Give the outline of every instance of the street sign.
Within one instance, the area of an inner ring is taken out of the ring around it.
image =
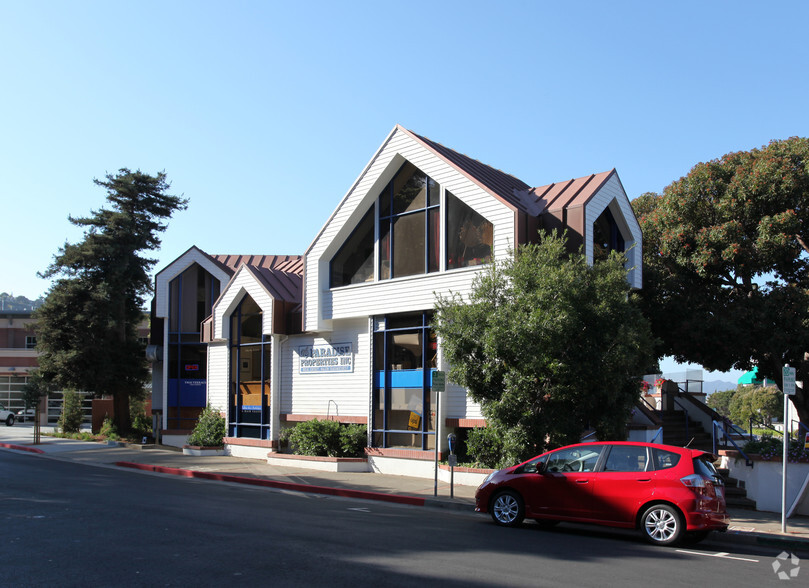
[[[795,385],[796,371],[794,367],[784,366],[782,372],[783,385],[782,387],[784,395],[796,395]]]
[[[439,392],[443,392],[445,389],[446,375],[444,371],[434,371],[432,374],[432,390]]]

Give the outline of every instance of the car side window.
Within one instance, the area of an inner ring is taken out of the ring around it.
[[[673,452],[657,448],[653,448],[653,465],[655,470],[661,470],[670,468],[676,466],[680,459],[680,454]]]
[[[646,447],[629,445],[616,445],[611,447],[604,469],[605,472],[641,472],[646,471],[648,463],[648,455]]]
[[[589,447],[579,447],[562,449],[549,455],[547,465],[545,471],[552,472],[590,472],[594,471],[600,455],[603,449],[602,445],[597,445]]]

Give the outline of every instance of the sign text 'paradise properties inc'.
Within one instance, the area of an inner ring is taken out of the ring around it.
[[[298,347],[299,362],[299,370],[301,374],[308,373],[342,372],[353,372],[353,348],[352,343],[338,343],[336,344],[306,345]]]

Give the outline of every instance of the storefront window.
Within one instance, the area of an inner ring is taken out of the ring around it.
[[[430,389],[432,374],[436,367],[437,346],[435,337],[430,328],[431,312],[388,316],[384,322],[384,330],[380,329],[374,334],[374,345],[373,438],[375,447],[399,447],[426,450],[434,447],[435,415],[435,402]]]
[[[170,307],[168,353],[167,428],[172,429],[189,430],[193,428],[202,409],[206,405],[207,361],[207,345],[200,343],[200,323],[211,314],[213,303],[219,295],[219,281],[197,264],[193,264],[169,283],[169,301]]]
[[[492,258],[493,240],[493,225],[467,205],[447,191],[446,195],[447,213],[447,269],[451,269],[479,265],[490,262]]]
[[[271,344],[262,333],[263,313],[260,308],[248,294],[243,299],[231,316],[230,341],[230,362],[231,370],[229,435],[235,437],[265,439],[269,438],[270,416]]]

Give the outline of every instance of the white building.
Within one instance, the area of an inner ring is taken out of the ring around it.
[[[153,407],[158,408],[162,394],[164,441],[182,444],[194,417],[206,400],[226,414],[229,425],[228,449],[232,454],[261,457],[275,447],[282,427],[309,419],[326,417],[369,425],[369,454],[382,463],[385,459],[432,460],[436,434],[444,446],[447,432],[484,424],[479,408],[462,389],[449,383],[438,407],[430,386],[433,371],[448,368],[430,326],[437,293],[468,293],[483,264],[508,256],[517,245],[538,241],[538,231],[567,228],[571,250],[582,245],[590,262],[612,249],[627,252],[631,285],[641,287],[642,247],[640,228],[615,170],[535,188],[515,178],[396,125],[368,163],[302,257],[210,256],[193,247],[157,275],[154,317],[163,334],[156,355]]]

